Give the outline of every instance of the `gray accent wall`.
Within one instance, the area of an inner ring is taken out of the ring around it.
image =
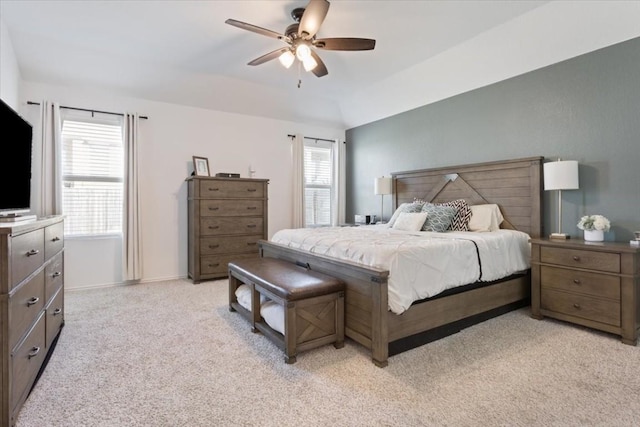
[[[543,155],[548,161],[560,159],[579,161],[580,190],[563,191],[562,231],[576,237],[582,237],[582,232],[576,225],[581,215],[602,214],[612,221],[612,229],[604,239],[627,241],[632,238],[634,230],[640,230],[640,37],[577,57],[494,84],[352,129],[347,131],[347,219],[352,221],[355,214],[381,214],[381,196],[374,195],[373,184],[375,177],[401,171]],[[544,234],[557,231],[557,191],[545,191],[543,203],[544,215]],[[384,196],[384,218],[388,219],[392,212],[392,196]]]

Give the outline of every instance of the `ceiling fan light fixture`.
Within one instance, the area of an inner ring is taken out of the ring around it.
[[[295,59],[295,58],[294,54],[290,51],[286,51],[280,55],[279,58],[280,63],[286,68],[290,68],[293,63]]]
[[[308,58],[303,61],[302,60],[304,68],[306,72],[313,70],[318,64],[316,60],[311,56],[308,57]]]
[[[296,57],[301,61],[304,63],[304,61],[311,57],[311,50],[309,46],[305,43],[301,43],[297,45],[296,50]]]

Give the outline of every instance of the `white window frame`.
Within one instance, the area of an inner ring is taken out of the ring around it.
[[[85,115],[74,111],[68,111],[63,115],[61,129],[64,129],[64,125],[65,121],[72,121],[115,126],[119,126],[121,131],[122,155],[122,176],[97,176],[74,174],[70,174],[65,171],[64,164],[62,160],[62,190],[63,198],[62,209],[63,215],[66,214],[64,201],[65,185],[66,182],[92,182],[121,183],[122,187],[122,195],[121,206],[124,201],[124,145],[123,122],[122,117],[115,115],[104,115],[107,117],[98,117]],[[70,239],[86,240],[91,239],[101,239],[118,237],[122,237],[123,232],[122,228],[123,224],[123,213],[121,208],[120,219],[120,230],[116,231],[108,231],[92,233],[72,234],[66,234],[66,231],[72,231],[65,226],[65,238]],[[62,154],[64,159],[64,153],[65,147],[64,138],[62,135]]]
[[[321,148],[329,150],[330,166],[329,177],[330,183],[328,184],[308,183],[306,178],[307,174],[306,161],[305,159],[305,175],[304,179],[305,201],[304,211],[305,213],[305,227],[321,227],[330,226],[335,223],[335,210],[333,205],[335,202],[335,194],[337,190],[335,179],[335,144],[331,141],[318,140],[305,138],[304,143],[304,156],[306,160],[307,148]],[[329,222],[320,224],[312,224],[307,221],[307,201],[306,199],[307,189],[329,189]]]

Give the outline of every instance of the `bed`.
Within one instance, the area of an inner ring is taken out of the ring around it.
[[[368,348],[375,364],[382,367],[387,366],[389,356],[456,332],[463,328],[527,304],[530,297],[530,274],[528,269],[494,281],[477,281],[453,288],[413,303],[399,315],[389,309],[389,269],[368,266],[351,260],[342,260],[329,256],[310,252],[271,241],[260,241],[260,256],[279,258],[340,278],[346,283],[345,310],[345,335]],[[504,217],[501,228],[517,230],[533,237],[540,237],[542,229],[541,203],[542,156],[520,159],[393,173],[394,193],[394,208],[418,198],[434,204],[463,199],[470,205],[497,203]]]

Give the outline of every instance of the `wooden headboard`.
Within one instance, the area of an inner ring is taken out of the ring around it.
[[[394,209],[402,203],[419,199],[434,203],[465,199],[469,205],[492,203],[498,204],[505,219],[501,228],[510,228],[522,231],[533,237],[540,237],[542,233],[542,171],[543,157],[527,158],[429,169],[392,173],[394,188]]]

